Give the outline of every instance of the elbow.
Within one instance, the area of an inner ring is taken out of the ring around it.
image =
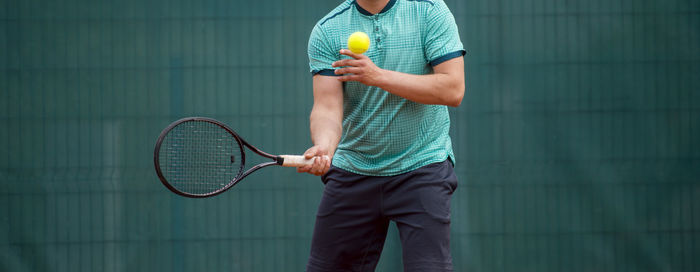
[[[463,100],[465,92],[465,85],[462,83],[454,87],[450,93],[450,95],[447,99],[445,105],[452,107],[456,107],[460,106]]]

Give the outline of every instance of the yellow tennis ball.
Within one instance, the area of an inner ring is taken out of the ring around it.
[[[370,40],[367,34],[363,32],[355,32],[349,36],[348,41],[348,49],[357,54],[361,54],[368,50],[370,45]]]

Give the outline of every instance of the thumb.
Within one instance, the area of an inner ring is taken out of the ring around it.
[[[342,49],[340,52],[341,54],[346,55],[355,59],[361,59],[366,56],[362,54],[357,54],[348,49]]]
[[[304,153],[304,157],[307,159],[310,159],[314,157],[318,151],[318,147],[316,146],[314,146],[310,148]]]

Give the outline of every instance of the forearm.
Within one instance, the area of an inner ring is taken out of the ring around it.
[[[331,159],[334,154],[340,140],[342,133],[343,101],[342,84],[331,77],[319,75],[314,75],[313,81],[314,104],[310,116],[310,130],[313,146],[306,150],[304,154],[306,159],[315,158],[313,165],[309,165],[297,168],[297,172],[307,172],[319,176],[327,172],[331,164]]]
[[[339,142],[342,135],[342,121],[335,116],[326,111],[313,109],[310,118],[310,126],[311,138],[314,145],[323,147],[328,153],[332,157]]]
[[[419,75],[409,74],[386,70],[382,70],[382,78],[377,86],[386,91],[418,103],[427,104],[434,104],[452,106],[459,106],[464,95],[464,82],[463,78],[448,74],[439,73],[424,75]]]
[[[369,86],[376,86],[388,92],[418,103],[427,104],[435,104],[451,106],[458,106],[461,102],[465,92],[464,66],[463,57],[447,60],[434,66],[432,74],[422,75],[416,75],[381,69],[374,64],[367,56],[353,53],[344,49],[339,52],[354,59],[343,59],[333,63],[332,67],[344,67],[335,70],[335,74],[339,76],[337,80],[341,82],[356,81]]]
[[[314,145],[319,147],[330,156],[333,155],[342,135],[343,101],[342,84],[336,81],[331,77],[317,75],[313,77],[314,87],[314,104],[310,116],[310,125],[311,139]]]

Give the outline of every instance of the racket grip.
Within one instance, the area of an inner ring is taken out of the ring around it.
[[[299,167],[313,164],[315,158],[310,159],[306,159],[304,156],[298,155],[281,155],[279,156],[283,158],[283,162],[282,166],[289,167]]]

